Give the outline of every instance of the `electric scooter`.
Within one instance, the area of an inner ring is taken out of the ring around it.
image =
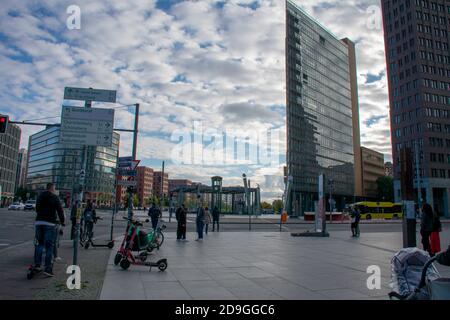
[[[90,246],[95,247],[107,247],[111,250],[114,246],[115,241],[113,240],[108,241],[106,244],[99,244],[95,243],[92,239],[93,233],[93,224],[90,224],[86,221],[85,220],[84,225],[84,226],[80,235],[80,244],[87,250]],[[94,221],[97,222],[97,220],[103,220],[102,218],[98,217],[96,217]]]
[[[156,267],[161,271],[165,271],[168,265],[167,263],[167,259],[161,259],[156,262],[146,262],[147,258],[151,250],[148,249],[153,247],[148,245],[154,240],[155,233],[146,233],[139,227],[142,227],[144,223],[124,217],[123,218],[129,222],[120,248],[115,257],[114,262],[115,265],[119,265],[125,270],[129,268],[131,264],[136,265],[141,265],[150,267],[149,272],[152,267]],[[137,256],[133,255],[133,252],[138,252]],[[148,218],[145,222],[149,222]]]

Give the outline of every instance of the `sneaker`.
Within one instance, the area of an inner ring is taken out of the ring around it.
[[[54,277],[54,275],[52,271],[44,271],[44,273],[43,274],[48,277]]]

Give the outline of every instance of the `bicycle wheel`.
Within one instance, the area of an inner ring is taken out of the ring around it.
[[[155,243],[157,244],[158,248],[161,247],[164,241],[164,235],[163,233],[159,231],[156,235]]]

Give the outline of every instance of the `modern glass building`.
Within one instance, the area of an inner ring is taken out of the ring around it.
[[[67,145],[59,143],[60,127],[47,127],[46,129],[29,137],[29,154],[27,174],[27,186],[33,190],[38,191],[44,190],[47,182],[54,182],[60,197],[68,206],[71,202],[71,195],[74,187],[79,184],[79,175],[82,167],[83,157],[83,150],[82,146],[76,145]],[[106,204],[113,201],[115,176],[119,146],[120,135],[114,132],[113,137],[112,147],[88,147],[84,200],[89,199],[96,200],[99,205]]]
[[[354,44],[348,39],[340,40],[306,13],[292,0],[286,0],[286,44],[287,110],[287,174],[293,177],[292,188],[288,203],[288,211],[293,215],[301,215],[306,211],[314,211],[315,202],[318,198],[318,176],[323,173],[325,177],[325,193],[329,196],[330,190],[335,201],[335,208],[341,209],[345,203],[353,201],[355,194],[355,170],[355,157],[356,153],[360,162],[358,104],[356,78],[356,67],[354,49]]]
[[[5,133],[0,135],[0,207],[9,205],[14,199],[16,178],[17,162],[19,151],[21,132],[19,126],[13,124],[9,124]]]
[[[450,48],[450,0],[382,0],[382,6],[386,57],[389,89],[391,130],[395,197],[397,202],[402,199],[401,184],[401,153],[405,148],[413,152],[414,179],[414,195],[417,202],[427,201],[441,215],[450,217]]]

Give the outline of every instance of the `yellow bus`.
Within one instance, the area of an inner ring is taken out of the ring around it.
[[[403,214],[402,208],[402,204],[398,203],[386,202],[359,202],[352,205],[354,207],[359,210],[361,215],[361,219],[368,219],[366,220],[375,219],[397,219],[402,218]]]

